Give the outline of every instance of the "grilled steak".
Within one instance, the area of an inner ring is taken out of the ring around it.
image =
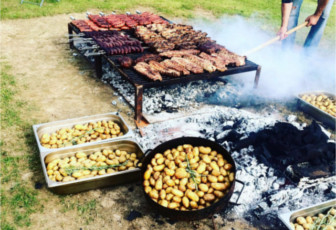
[[[157,80],[162,81],[162,77],[158,71],[154,69],[146,63],[144,62],[138,62],[134,67],[134,69],[138,72],[142,74],[148,78],[155,81]]]
[[[174,57],[170,60],[176,61],[181,64],[188,70],[193,73],[197,74],[202,73],[204,72],[202,67],[185,58],[175,57]]]
[[[217,55],[223,59],[224,59],[227,64],[227,65],[231,65],[240,66],[245,65],[245,61],[246,57],[238,55],[226,49],[224,49],[220,51],[215,55]]]
[[[180,64],[176,61],[175,61],[168,59],[161,62],[165,67],[166,67],[170,69],[176,70],[177,71],[183,74],[183,75],[187,75],[191,73],[184,67],[184,66]]]
[[[135,63],[144,62],[148,62],[152,60],[159,61],[163,60],[162,59],[159,55],[153,54],[146,54],[140,57],[135,60]]]
[[[194,55],[185,55],[184,57],[189,60],[196,64],[197,65],[201,66],[202,68],[211,73],[212,72],[216,71],[216,67],[211,63],[211,61],[204,59]]]
[[[189,50],[179,50],[169,51],[161,53],[160,52],[160,56],[163,56],[171,58],[172,57],[182,57],[183,55],[192,54],[197,54],[201,51],[195,49],[191,49]]]
[[[222,72],[226,71],[227,70],[226,66],[226,62],[221,58],[219,57],[215,57],[202,52],[199,56],[206,60],[212,61],[211,62],[216,68],[218,70]]]
[[[156,61],[149,61],[149,65],[154,69],[156,70],[161,74],[173,77],[178,77],[182,74],[181,73],[173,69],[170,69],[165,66],[165,65],[160,63]]]

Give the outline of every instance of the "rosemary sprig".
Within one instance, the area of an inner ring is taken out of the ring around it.
[[[64,143],[63,144],[64,147],[67,143],[72,143],[72,145],[76,145],[78,144],[78,140],[79,140],[86,135],[89,134],[94,133],[92,132],[96,131],[102,127],[98,127],[87,131],[83,134],[79,136],[75,137],[74,137],[70,140]]]
[[[190,163],[187,154],[186,156],[187,166],[186,171],[190,174],[190,178],[191,178],[195,185],[196,190],[198,193],[198,184],[199,182],[197,180],[197,176],[199,176],[199,175],[195,170],[191,169]]]
[[[79,167],[71,166],[64,168],[65,172],[69,175],[71,175],[76,172],[79,171],[83,170],[98,171],[105,169],[113,168],[117,167],[124,166],[128,163],[128,160],[125,161],[125,162],[121,164],[111,165],[96,166],[86,167]]]
[[[333,223],[333,221],[336,217],[336,215],[331,215],[330,213],[332,209],[331,208],[328,212],[322,219],[318,218],[315,220],[311,228],[309,229],[312,230],[321,230],[321,228],[323,224],[327,225],[331,223]],[[327,222],[326,220],[331,216],[331,217]],[[322,230],[326,229],[326,228],[325,226]]]

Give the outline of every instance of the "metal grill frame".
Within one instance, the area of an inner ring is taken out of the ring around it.
[[[112,56],[104,55],[95,56],[94,66],[96,72],[96,76],[100,79],[102,78],[102,58],[105,58],[109,64],[119,72],[121,76],[129,82],[135,89],[134,106],[135,116],[134,118],[137,126],[140,127],[148,124],[148,122],[143,115],[142,109],[143,105],[143,95],[144,89],[155,88],[168,85],[186,83],[193,81],[202,80],[208,80],[230,75],[252,71],[256,71],[254,82],[254,88],[257,88],[258,86],[261,70],[261,66],[251,61],[247,60],[245,65],[237,67],[232,66],[228,66],[226,71],[222,72],[216,71],[212,73],[192,74],[186,76],[182,76],[177,78],[169,77],[164,76],[162,82],[155,81],[155,82],[138,73],[132,69],[125,69],[121,67],[117,64],[117,59],[124,55],[116,55]],[[77,34],[81,32],[71,23],[68,24],[69,41],[70,49],[76,49],[74,42],[69,39],[71,39],[71,35],[74,31]],[[130,54],[126,55],[134,59],[146,53],[150,53],[147,48],[143,53]],[[170,22],[169,20],[165,19],[166,20]]]

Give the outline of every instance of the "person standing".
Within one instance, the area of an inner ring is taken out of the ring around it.
[[[308,35],[305,41],[304,46],[306,54],[311,54],[318,46],[322,36],[331,10],[334,2],[334,0],[318,0],[318,4],[314,14],[307,17],[305,21],[308,21],[307,27],[311,27]],[[283,48],[292,48],[295,42],[295,38],[296,32],[288,36],[285,33],[289,30],[297,26],[301,7],[303,0],[282,0],[282,4],[281,8],[282,18],[281,26],[277,34],[282,41]]]

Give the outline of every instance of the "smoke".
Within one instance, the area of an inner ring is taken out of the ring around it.
[[[284,51],[281,46],[281,42],[277,42],[248,56],[248,59],[262,66],[258,90],[254,92],[264,97],[271,98],[278,98],[291,97],[299,93],[304,92],[318,91],[335,92],[335,50],[332,49],[326,52],[315,52],[313,56],[306,57],[301,50],[302,45],[296,45],[294,49]],[[239,16],[226,16],[216,21],[194,20],[190,22],[196,29],[200,29],[208,33],[210,37],[228,49],[238,54],[242,54],[276,36],[274,32],[269,32],[265,24],[253,18],[246,19]],[[243,81],[246,93],[251,92],[253,87],[254,73],[250,72],[249,73],[241,74],[238,78]],[[305,28],[303,32],[308,33],[308,29]]]

